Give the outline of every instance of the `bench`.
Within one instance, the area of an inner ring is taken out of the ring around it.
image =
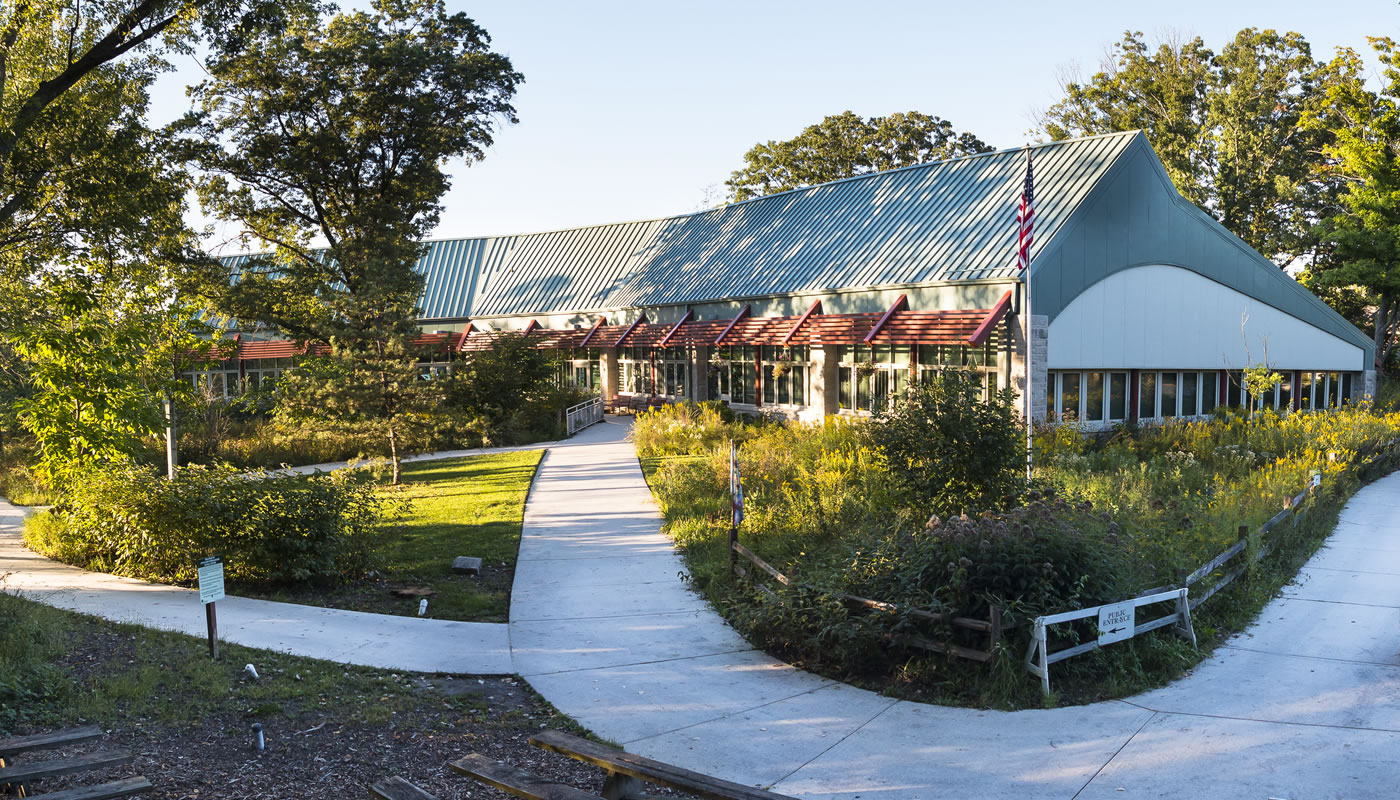
[[[601,767],[608,773],[602,793],[605,800],[632,800],[644,797],[641,791],[642,782],[652,783],[714,800],[793,800],[793,798],[713,777],[623,751],[556,730],[548,730],[534,736],[529,740],[532,745]]]
[[[5,759],[20,753],[54,748],[99,739],[105,734],[96,726],[83,726],[44,734],[0,739],[0,790],[7,786],[23,787],[34,781],[91,770],[131,764],[134,757],[129,751],[106,751],[59,759],[55,759],[19,764],[7,764]],[[36,800],[105,800],[130,796],[150,791],[154,788],[142,775],[116,781],[36,795],[20,794]]]
[[[635,414],[665,406],[669,402],[661,396],[637,394],[627,395],[618,394],[608,401],[607,408],[609,413],[627,412]]]

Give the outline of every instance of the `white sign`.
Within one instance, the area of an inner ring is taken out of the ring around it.
[[[1100,607],[1098,620],[1099,630],[1098,644],[1104,645],[1129,639],[1133,637],[1135,626],[1135,603],[1130,601]]]
[[[198,585],[201,602],[206,605],[224,598],[224,575],[221,559],[217,557],[203,558],[197,562]]]

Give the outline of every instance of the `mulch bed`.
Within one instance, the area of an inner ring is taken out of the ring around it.
[[[395,715],[395,721],[380,725],[330,723],[312,713],[263,720],[266,750],[254,751],[249,717],[235,711],[173,726],[146,721],[123,725],[101,741],[16,758],[16,762],[118,748],[131,750],[136,756],[134,765],[44,781],[30,787],[31,794],[143,774],[157,787],[145,797],[173,800],[276,798],[335,799],[366,797],[368,786],[386,776],[400,775],[444,800],[456,798],[503,798],[509,795],[447,770],[446,763],[474,751],[590,792],[601,791],[602,770],[528,745],[528,739],[552,713],[516,678],[437,678],[424,680],[425,707]],[[442,694],[472,693],[487,702],[485,711],[464,711],[442,702]],[[651,793],[666,796],[659,786]]]

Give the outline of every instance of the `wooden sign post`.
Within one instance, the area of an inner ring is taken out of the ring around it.
[[[218,556],[211,556],[197,561],[197,569],[200,599],[205,608],[210,652],[213,659],[218,660],[216,602],[224,597],[224,578],[222,562]]]

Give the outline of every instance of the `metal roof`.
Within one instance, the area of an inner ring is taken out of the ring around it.
[[[676,217],[522,235],[431,241],[419,265],[427,280],[420,313],[424,320],[590,311],[843,289],[1013,277],[1017,206],[1025,170],[1024,149],[1012,149],[864,175]],[[1036,185],[1036,253],[1044,246],[1140,133],[1136,131],[1033,145]]]
[[[860,176],[678,217],[511,237],[510,252],[481,284],[481,292],[468,306],[425,303],[424,318],[596,310],[852,288],[1013,277],[1016,209],[1024,176],[1024,150],[1013,149]],[[1127,132],[1033,146],[1037,203],[1037,246],[1043,246],[1140,133]],[[430,243],[430,262],[437,248],[460,247],[462,241],[495,242],[491,239]]]

